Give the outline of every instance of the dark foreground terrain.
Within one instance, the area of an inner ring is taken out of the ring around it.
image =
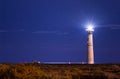
[[[0,79],[120,79],[120,64],[97,64],[93,65],[79,64],[60,64],[62,65],[58,64],[59,65],[55,64],[40,64],[34,63],[30,63],[28,64],[0,64]]]

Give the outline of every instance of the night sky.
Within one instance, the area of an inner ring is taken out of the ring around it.
[[[86,24],[91,23],[95,25],[94,38],[94,42],[95,62],[98,63],[120,63],[120,0],[1,0],[0,3],[0,62],[30,62],[35,60],[43,62],[69,62],[67,61],[76,62],[86,62],[87,48],[87,33],[85,30]]]

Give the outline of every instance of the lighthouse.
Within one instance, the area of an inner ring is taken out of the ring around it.
[[[93,34],[94,28],[93,30],[93,25],[88,25],[86,31],[88,32],[87,41],[87,64],[94,64],[94,55],[93,42]]]

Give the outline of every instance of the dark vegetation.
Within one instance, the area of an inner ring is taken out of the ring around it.
[[[59,65],[55,64],[43,64],[33,63],[29,63],[27,64],[0,64],[0,79],[120,79],[120,64],[97,64],[93,65],[79,64],[57,64]]]

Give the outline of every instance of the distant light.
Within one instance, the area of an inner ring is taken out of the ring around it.
[[[94,27],[93,29],[94,26],[92,25],[88,25],[86,29],[86,31],[94,31]]]

